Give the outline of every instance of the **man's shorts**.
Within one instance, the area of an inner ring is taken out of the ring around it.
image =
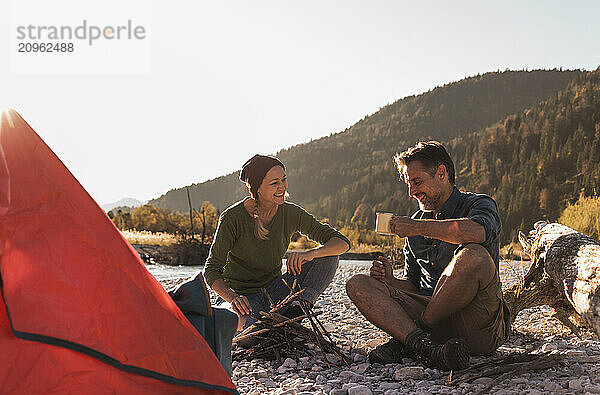
[[[473,301],[462,310],[454,313],[443,322],[435,326],[431,336],[432,340],[440,343],[452,338],[460,338],[465,340],[469,346],[472,355],[485,355],[491,353],[505,341],[509,331],[510,324],[507,310],[505,311],[502,296],[501,285],[497,269],[495,275],[489,284],[478,291]],[[412,319],[417,319],[430,302],[431,297],[399,290],[385,284],[391,297],[399,302]]]

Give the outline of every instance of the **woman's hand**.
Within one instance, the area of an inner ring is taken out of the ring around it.
[[[211,287],[216,293],[229,303],[231,309],[238,317],[238,330],[242,330],[249,315],[252,313],[252,309],[248,300],[245,296],[238,294],[227,285],[222,278],[219,278],[214,281]]]
[[[291,252],[286,262],[287,271],[293,275],[298,275],[301,271],[301,267],[303,263],[311,261],[315,258],[315,250],[308,250],[310,251],[298,252]]]
[[[378,280],[389,284],[389,282],[395,279],[393,274],[393,270],[391,264],[387,258],[380,256],[377,258],[379,259],[372,262],[372,266],[370,269],[370,276]]]
[[[242,295],[236,295],[230,302],[232,308],[235,313],[240,317],[245,316],[249,316],[252,311],[250,304],[246,296]]]

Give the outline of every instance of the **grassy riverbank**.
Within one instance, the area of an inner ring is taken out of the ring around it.
[[[377,255],[381,254],[394,257],[399,255],[403,244],[403,239],[395,238],[395,240],[386,235],[385,243],[379,244],[370,244],[353,241],[352,249],[342,256],[342,259],[355,260],[367,260],[374,259]],[[126,240],[137,248],[144,248],[144,253],[149,254],[153,252],[160,253],[161,248],[175,245],[178,241],[177,236],[167,233],[156,233],[145,231],[121,231]],[[513,242],[501,248],[500,254],[503,259],[508,260],[527,260],[520,244]],[[303,251],[317,246],[317,243],[302,236],[297,241],[291,242],[288,251]],[[150,250],[143,247],[145,246],[151,246]]]

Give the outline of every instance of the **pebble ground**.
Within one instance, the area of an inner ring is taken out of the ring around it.
[[[458,386],[448,386],[448,373],[424,367],[411,359],[404,359],[403,363],[383,365],[369,363],[366,356],[371,349],[388,340],[389,336],[366,321],[346,295],[345,286],[346,280],[358,273],[368,273],[370,262],[341,264],[332,283],[321,296],[315,307],[323,312],[319,317],[336,342],[354,361],[350,366],[340,363],[334,355],[322,353],[310,344],[306,356],[295,359],[287,358],[280,366],[276,362],[259,360],[233,362],[233,381],[241,394],[287,394],[306,395],[310,394],[329,395],[464,394],[477,393],[494,379],[482,376],[471,383]],[[513,332],[506,343],[496,351],[495,356],[515,352],[549,351],[566,355],[566,365],[539,371],[524,373],[498,383],[489,392],[495,394],[600,394],[600,341],[590,333],[584,333],[581,338],[574,336],[555,319],[551,317],[553,310],[546,305],[522,311],[513,324]],[[504,288],[520,280],[528,268],[528,262],[511,261],[501,263],[501,277]]]
[[[426,368],[410,359],[406,359],[400,364],[379,365],[369,363],[366,356],[369,350],[388,340],[388,336],[365,320],[346,295],[345,282],[356,273],[368,273],[370,262],[341,265],[330,287],[323,293],[316,306],[324,312],[319,317],[338,343],[355,361],[349,367],[339,363],[333,355],[325,355],[315,348],[309,348],[307,356],[296,359],[286,359],[280,367],[274,362],[259,360],[234,362],[233,380],[241,394],[302,394],[357,395],[380,394],[388,395],[403,394],[465,394],[478,392],[493,379],[483,377],[470,384],[463,384],[457,387],[447,385],[447,373]],[[497,351],[498,355],[518,351],[554,351],[581,360],[583,356],[600,361],[600,341],[587,332],[581,339],[574,336],[555,319],[551,317],[553,310],[547,307],[539,307],[522,311],[517,317],[513,326],[513,333],[506,343]],[[573,362],[564,367],[551,368],[545,371],[525,373],[499,383],[489,392],[499,394],[600,394],[600,364]],[[519,280],[528,267],[528,262],[503,262],[501,269],[501,276],[504,286],[509,286]]]

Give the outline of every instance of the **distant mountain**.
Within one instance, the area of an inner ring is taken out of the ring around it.
[[[418,141],[434,139],[447,143],[460,171],[456,184],[467,189],[499,194],[496,183],[503,179],[489,178],[489,183],[482,182],[484,173],[468,174],[471,163],[464,162],[469,158],[474,164],[487,159],[478,155],[493,155],[484,149],[487,143],[483,138],[493,125],[503,124],[514,117],[557,95],[566,88],[573,79],[587,79],[588,74],[578,71],[512,71],[482,74],[439,87],[421,95],[407,97],[385,107],[342,132],[280,151],[276,154],[287,166],[291,200],[300,204],[321,218],[327,218],[333,224],[347,223],[359,213],[373,213],[378,209],[409,215],[416,207],[416,203],[407,197],[405,185],[398,182],[398,175],[392,161],[392,156]],[[245,187],[237,179],[237,174],[232,174],[189,187],[195,207],[206,199],[221,210],[247,194]],[[173,190],[149,202],[157,206],[182,211],[187,210],[187,197],[183,188]],[[502,215],[512,219],[505,223],[504,239],[511,237],[511,227],[522,224],[511,216],[517,207],[510,206]],[[367,216],[364,226],[372,226],[373,215]]]
[[[102,209],[107,212],[113,209],[114,208],[123,206],[126,207],[137,207],[141,206],[146,203],[134,198],[125,197],[127,198],[123,198],[118,201],[113,203],[105,204],[101,205]]]

